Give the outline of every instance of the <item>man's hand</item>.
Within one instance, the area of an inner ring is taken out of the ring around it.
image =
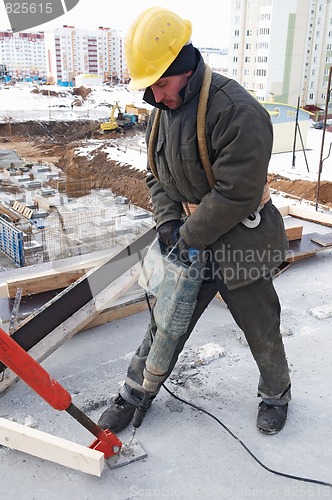
[[[165,223],[158,227],[157,234],[159,239],[167,248],[172,247],[177,243],[179,236],[179,229],[182,224],[181,220],[172,220]]]

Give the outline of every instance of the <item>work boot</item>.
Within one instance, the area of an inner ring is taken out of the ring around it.
[[[124,400],[120,394],[115,397],[111,403],[110,407],[104,411],[98,421],[98,425],[103,429],[107,429],[115,433],[117,433],[125,429],[130,423],[133,417],[136,407]]]
[[[287,417],[288,403],[280,406],[274,405],[270,405],[262,401],[259,405],[257,420],[257,428],[262,432],[266,434],[275,434],[279,432],[284,426]]]

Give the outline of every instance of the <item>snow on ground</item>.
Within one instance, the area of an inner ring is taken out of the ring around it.
[[[277,173],[291,179],[300,179],[317,182],[323,135],[323,131],[312,127],[308,129],[308,133],[304,151],[302,149],[295,152],[294,157],[292,151],[283,153],[276,153],[272,155],[269,167],[269,173]],[[332,181],[332,151],[329,157],[329,150],[332,143],[332,133],[328,131],[325,132],[324,145],[322,159],[322,165],[321,180]]]
[[[124,164],[131,165],[138,170],[145,171],[147,166],[147,160],[146,147],[144,139],[139,133],[139,135],[132,137],[123,144],[119,144],[121,139],[117,140],[111,139],[106,140],[107,144],[104,146],[103,150],[107,155],[110,160],[113,160]],[[85,144],[75,150],[77,156],[84,156],[89,160],[93,159],[95,152],[100,150],[100,140],[92,139],[91,140],[87,140]]]
[[[124,112],[126,104],[133,103],[138,106],[149,107],[142,101],[143,91],[130,91],[124,86],[96,86],[92,88],[92,91],[86,99],[81,101],[83,105],[71,107],[71,103],[80,96],[73,95],[71,88],[62,87],[55,85],[38,85],[31,83],[18,83],[14,85],[0,85],[0,122],[7,121],[13,122],[17,121],[38,120],[42,121],[53,120],[62,120],[60,121],[83,119],[99,119],[102,121],[109,118],[112,105],[118,102],[119,106]],[[46,95],[31,92],[35,89],[47,91]],[[52,96],[51,92],[57,92],[59,96]]]
[[[72,89],[53,85],[42,85],[38,86],[32,83],[19,83],[15,85],[0,85],[0,122],[34,120],[59,120],[98,119],[102,121],[109,118],[112,106],[115,102],[119,103],[120,108],[124,110],[126,104],[132,103],[138,106],[150,107],[143,100],[143,91],[129,91],[126,86],[95,86],[86,100],[82,102],[82,106],[70,107],[76,97],[72,93]],[[294,157],[292,151],[284,153],[276,153],[272,155],[269,167],[269,173],[277,173],[291,179],[299,179],[317,181],[320,160],[323,131],[311,127],[308,131],[305,150],[296,151]],[[137,168],[144,170],[146,166],[146,148],[143,140],[139,138],[128,145],[115,147],[115,142],[105,149],[110,158],[123,163],[132,164]],[[324,162],[320,179],[332,181],[332,154],[329,158],[329,149],[332,142],[332,133],[326,130],[322,158]],[[85,147],[77,151],[82,155],[93,155],[93,150],[99,146],[95,140],[88,142]],[[37,88],[60,93],[59,97],[32,93],[32,89]]]

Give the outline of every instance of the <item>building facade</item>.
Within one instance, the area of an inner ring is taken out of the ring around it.
[[[96,74],[103,78],[104,81],[122,82],[126,75],[125,66],[123,58],[122,39],[122,33],[118,31],[108,28],[100,27],[96,31],[91,31],[84,29],[78,29],[73,26],[64,26],[51,33],[46,34],[47,69],[48,80],[56,82],[69,82],[73,83],[76,76],[82,74]]]
[[[44,37],[44,32],[26,33],[19,32],[15,33],[9,30],[0,32],[0,64],[5,65],[8,73],[11,77],[18,80],[23,79],[33,79],[46,77],[46,63]]]
[[[4,65],[13,79],[44,79],[49,82],[63,84],[74,84],[76,75],[85,74],[94,74],[100,76],[103,80],[116,83],[126,81],[128,74],[123,54],[123,41],[122,32],[101,27],[96,30],[77,29],[73,26],[66,25],[51,32],[21,33],[14,33],[9,30],[0,33],[0,64]]]
[[[324,107],[327,92],[329,69],[332,63],[332,21],[331,0],[232,0],[230,45],[229,50],[229,75],[254,94],[261,101],[273,100],[296,106],[299,100],[301,106],[313,106]]]

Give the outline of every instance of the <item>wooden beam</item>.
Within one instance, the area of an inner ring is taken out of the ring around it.
[[[327,233],[329,234],[315,234],[315,235],[311,237],[311,241],[312,241],[322,246],[327,248],[332,246],[332,233]]]
[[[133,285],[138,279],[141,267],[141,262],[139,262],[113,282],[101,292],[69,317],[35,345],[30,351],[31,356],[40,363],[44,360],[66,341],[79,331],[88,326],[100,313],[106,309],[120,297],[124,295]],[[7,368],[4,373],[3,379],[0,383],[0,394],[5,392],[19,379],[16,374]],[[27,324],[30,324],[27,317]]]
[[[284,205],[282,206],[276,206],[276,207],[283,217],[285,217],[289,215],[289,205]]]
[[[104,467],[104,455],[103,453],[58,437],[36,429],[31,428],[0,417],[0,444],[6,447],[26,453],[73,469],[100,477]]]
[[[8,298],[15,298],[17,288],[22,288],[22,296],[38,294],[42,292],[64,288],[66,288],[84,275],[89,269],[77,269],[77,270],[58,272],[50,272],[41,276],[17,278],[11,280],[7,280],[7,294]]]
[[[61,328],[61,324],[68,320],[84,306],[93,302],[97,295],[107,289],[109,285],[113,283],[132,267],[141,261],[142,257],[147,246],[151,244],[155,237],[155,228],[153,227],[148,229],[135,240],[127,246],[122,248],[119,252],[106,262],[99,267],[90,271],[83,276],[46,304],[38,311],[30,316],[30,319],[22,325],[13,333],[12,338],[27,351],[28,351],[55,329]],[[1,373],[6,368],[4,364],[0,362]]]
[[[126,317],[141,312],[148,310],[148,305],[145,297],[142,297],[132,300],[127,301],[110,307],[106,309],[94,319],[83,328],[83,330],[88,329]],[[150,298],[150,304],[153,305],[155,300],[154,298]]]
[[[319,245],[313,242],[311,238],[318,233],[309,233],[302,236],[301,240],[295,240],[290,242],[288,250],[286,256],[286,262],[295,262],[314,256],[318,251],[322,249]]]
[[[332,213],[326,213],[318,212],[314,210],[309,210],[296,205],[289,205],[289,215],[312,222],[313,222],[325,225],[332,228]]]
[[[295,226],[290,226],[285,228],[286,234],[287,237],[289,241],[297,240],[302,238],[303,228],[303,226],[301,225],[297,225]]]

